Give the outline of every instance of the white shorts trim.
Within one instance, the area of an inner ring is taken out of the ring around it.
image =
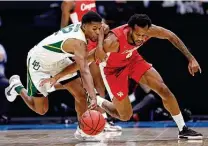
[[[111,100],[112,102],[112,100],[114,97],[114,96],[111,90],[105,75],[104,72],[104,67],[106,66],[106,62],[101,62],[99,65],[100,70],[103,81],[109,95]]]

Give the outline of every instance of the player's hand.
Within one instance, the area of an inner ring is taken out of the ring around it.
[[[51,86],[52,88],[53,84],[54,86],[57,81],[57,79],[55,78],[49,78],[47,79],[42,80],[39,86],[41,86],[39,87],[46,85],[44,84],[49,83]]]
[[[192,76],[194,76],[195,73],[199,71],[201,73],[202,72],[200,66],[197,61],[193,56],[189,61],[188,68],[189,71]]]
[[[105,60],[107,56],[103,49],[104,34],[104,29],[103,25],[100,29],[100,31],[98,39],[98,43],[97,47],[95,51],[95,60],[97,61],[101,61],[101,62]]]
[[[104,23],[102,23],[102,26],[104,31],[104,35],[107,35],[109,33],[110,29],[108,25]]]
[[[91,99],[90,100],[90,105],[87,107],[92,110],[93,109],[97,108],[97,98],[93,98]]]
[[[105,25],[101,24],[103,25],[101,26],[98,38],[98,45],[101,44],[99,45],[103,44],[104,38],[104,31]]]

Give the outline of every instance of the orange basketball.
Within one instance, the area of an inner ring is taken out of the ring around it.
[[[87,110],[82,116],[80,120],[80,127],[85,134],[90,135],[96,135],[102,132],[105,126],[106,121],[100,112],[93,110]]]

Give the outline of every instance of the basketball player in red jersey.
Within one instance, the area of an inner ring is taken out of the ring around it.
[[[129,19],[128,24],[119,27],[112,30],[104,40],[103,49],[102,51],[102,47],[98,47],[103,54],[103,57],[105,57],[106,61],[100,64],[101,73],[106,87],[109,93],[112,100],[112,103],[98,97],[98,105],[106,110],[111,115],[125,121],[129,120],[132,114],[132,109],[131,104],[128,97],[128,78],[132,78],[137,82],[146,85],[158,94],[162,99],[164,107],[169,111],[177,125],[179,129],[179,138],[196,139],[202,139],[202,134],[194,131],[186,127],[185,123],[180,111],[176,98],[166,85],[163,80],[159,73],[153,68],[151,64],[147,63],[140,55],[136,50],[151,38],[167,39],[177,48],[183,53],[189,62],[188,69],[191,75],[194,76],[195,73],[199,71],[201,74],[201,69],[197,61],[184,44],[173,32],[162,27],[158,26],[152,24],[150,19],[147,15],[143,14],[135,14]]]
[[[87,12],[92,11],[96,12],[96,2],[95,0],[81,1],[76,0],[72,1],[63,1],[61,7],[62,12],[61,21],[61,28],[66,27],[70,22],[73,23],[81,22],[81,19],[83,15]],[[94,81],[94,85],[96,90],[99,94],[101,97],[105,97],[105,86],[101,77],[99,67],[95,62],[91,62],[90,65],[90,70]],[[120,126],[116,126],[112,123],[107,123],[106,121],[105,131],[120,131],[121,129],[121,127]],[[95,48],[96,48],[97,44],[96,42],[91,42],[93,41],[88,40],[88,44],[87,47],[88,51],[90,51]],[[106,112],[101,109],[99,109],[103,114],[104,117],[107,118]],[[61,89],[63,87],[57,86],[56,85],[57,89]]]
[[[61,28],[65,27],[69,24],[70,20],[72,24],[73,23],[81,22],[82,16],[87,12],[92,11],[96,12],[96,5],[95,0],[81,1],[75,0],[73,1],[63,1],[61,5],[62,14],[61,23]]]
[[[169,111],[177,125],[179,130],[178,138],[195,139],[202,139],[203,135],[190,129],[186,126],[178,105],[176,98],[166,85],[163,80],[159,73],[153,68],[151,64],[147,63],[140,55],[136,50],[151,38],[156,38],[169,40],[172,44],[182,52],[189,62],[188,69],[191,75],[194,76],[195,73],[199,71],[201,74],[201,69],[197,61],[184,44],[173,32],[162,27],[158,26],[152,24],[150,19],[147,15],[143,14],[135,14],[129,19],[128,24],[118,27],[112,30],[104,40],[104,43],[99,45],[95,51],[100,51],[98,58],[102,61],[105,60],[100,65],[101,73],[107,90],[112,100],[112,103],[106,100],[97,96],[97,104],[108,112],[112,116],[124,121],[129,120],[132,114],[132,107],[128,97],[128,78],[132,78],[137,82],[146,85],[158,94],[162,99],[165,108]],[[70,73],[77,67],[74,63],[70,70],[70,66],[64,71]],[[94,57],[94,53],[88,58],[93,59]],[[60,72],[60,77],[65,74],[63,71],[61,74]]]

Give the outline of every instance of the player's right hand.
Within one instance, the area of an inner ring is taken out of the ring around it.
[[[90,105],[87,107],[92,110],[96,108],[97,108],[97,98],[93,98],[91,99],[90,100]]]
[[[105,26],[102,25],[100,29],[100,30],[98,38],[98,45],[101,44],[103,44],[104,38],[104,34],[105,36],[104,32]]]
[[[50,87],[54,86],[57,81],[55,78],[50,78],[42,80],[39,86],[41,87],[45,85],[47,83],[48,83],[52,86]]]

